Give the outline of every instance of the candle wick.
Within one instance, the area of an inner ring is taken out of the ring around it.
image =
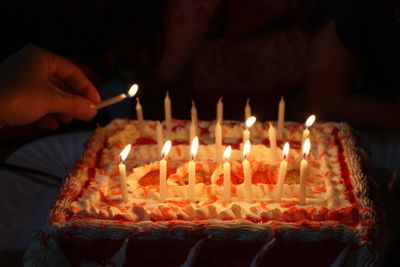
[[[303,153],[302,157],[304,158],[302,159],[306,159],[307,155],[307,153]]]

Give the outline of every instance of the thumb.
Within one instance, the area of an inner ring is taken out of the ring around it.
[[[97,113],[97,109],[95,105],[91,101],[86,98],[79,95],[62,91],[57,91],[54,96],[51,103],[49,113],[59,113],[71,116],[71,117],[83,120],[88,121],[94,117]]]

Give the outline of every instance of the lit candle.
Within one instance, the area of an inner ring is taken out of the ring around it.
[[[269,128],[268,132],[270,143],[271,153],[271,157],[273,164],[277,164],[277,152],[276,135],[276,131],[272,124],[273,123],[269,123]]]
[[[305,140],[310,137],[310,132],[309,127],[311,127],[315,121],[316,119],[315,115],[310,115],[312,116],[309,116],[305,123],[305,129],[303,130],[302,141],[302,148],[304,144],[304,142]]]
[[[156,129],[157,139],[157,143],[158,149],[158,153],[161,153],[163,145],[163,132],[161,123],[158,120],[157,123]]]
[[[191,115],[192,122],[194,122],[195,128],[197,131],[198,127],[198,120],[197,111],[194,100],[192,100]]]
[[[250,164],[247,158],[250,152],[250,141],[247,141],[244,146],[243,151],[243,155],[244,159],[242,163],[243,167],[244,179],[244,185],[246,194],[246,198],[247,202],[251,203],[254,202],[253,190],[252,185],[252,180],[251,173]]]
[[[143,110],[141,105],[140,102],[139,98],[137,96],[136,101],[137,101],[136,106],[136,111],[138,123],[139,128],[140,136],[143,136],[144,134],[144,125]]]
[[[168,154],[170,150],[171,146],[171,141],[169,140],[167,141],[166,141],[162,149],[159,169],[159,174],[160,196],[160,200],[161,202],[165,202],[166,198],[166,189],[167,169],[167,162],[165,158]]]
[[[127,157],[130,151],[131,147],[131,145],[129,144],[123,149],[119,156],[120,160],[120,162],[118,166],[119,170],[120,185],[121,189],[122,196],[122,200],[126,203],[128,202],[127,181],[126,172],[126,167],[124,163],[123,164],[124,161]]]
[[[283,159],[280,164],[278,179],[277,183],[276,202],[281,202],[282,192],[287,170],[287,159],[289,152],[290,147],[288,142],[286,142],[283,149]]]
[[[245,123],[245,130],[243,132],[243,143],[246,143],[246,141],[250,140],[250,132],[249,128],[255,123],[256,119],[256,117],[255,116],[252,116],[248,117],[248,118]]]
[[[231,202],[231,168],[230,163],[229,161],[232,149],[231,146],[227,146],[224,152],[224,161],[225,161],[223,165],[224,185],[224,194],[223,196],[224,202]]]
[[[169,97],[169,93],[167,90],[166,96],[164,100],[165,117],[167,133],[167,139],[172,140],[172,119],[171,106],[171,102]]]
[[[221,122],[222,124],[223,120],[223,108],[222,97],[220,97],[217,104],[217,116],[216,120]]]
[[[196,175],[195,177],[196,164],[195,160],[198,150],[198,140],[197,135],[193,140],[191,147],[190,154],[190,160],[188,164],[188,200],[192,202],[194,202],[196,198],[195,186],[196,184]]]
[[[245,111],[244,109],[245,113],[245,120],[247,120],[251,115],[251,108],[249,104],[250,101],[249,97],[246,102]]]
[[[221,121],[217,121],[217,123],[215,127],[215,138],[216,156],[216,160],[217,162],[221,162],[222,156],[222,128],[220,122]]]
[[[277,138],[280,140],[282,140],[283,136],[284,120],[285,110],[285,103],[283,97],[281,97],[281,99],[279,103],[278,117],[278,121]]]
[[[306,203],[306,186],[308,175],[309,165],[306,159],[309,153],[311,144],[310,145],[310,140],[307,138],[304,143],[303,149],[302,152],[302,156],[303,158],[300,165],[300,195],[299,204],[301,205],[305,205]]]
[[[100,109],[108,106],[119,102],[123,100],[128,97],[132,97],[136,94],[138,90],[138,86],[137,84],[133,84],[129,90],[127,94],[123,93],[119,95],[106,100],[100,102],[96,104],[97,109]]]

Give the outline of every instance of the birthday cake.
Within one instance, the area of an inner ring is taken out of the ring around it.
[[[196,133],[199,138],[198,152],[195,159],[191,157],[189,140],[190,122],[174,119],[172,127],[172,146],[168,155],[160,153],[160,144],[157,140],[157,121],[146,121],[140,130],[137,121],[117,119],[103,128],[98,128],[87,142],[84,154],[68,177],[51,212],[49,224],[35,234],[34,241],[24,258],[26,265],[36,266],[60,264],[80,265],[151,266],[290,266],[303,262],[310,266],[340,266],[345,265],[374,266],[379,258],[379,223],[376,207],[373,201],[370,179],[364,166],[365,154],[358,144],[350,127],[343,123],[316,123],[310,130],[311,149],[307,157],[303,156],[302,145],[303,124],[286,121],[281,140],[277,140],[276,150],[271,149],[268,123],[256,122],[251,129],[251,148],[246,158],[250,172],[250,185],[245,183],[245,167],[243,155],[243,123],[225,120],[222,125],[223,147],[232,146],[231,156],[223,161],[217,156],[215,138],[215,122],[199,121]],[[301,204],[301,160],[306,160],[308,165],[305,188],[305,202]],[[160,159],[166,160],[164,198],[160,193]],[[190,161],[195,161],[193,196],[189,199]],[[287,166],[282,186],[278,190],[278,178],[283,160]],[[230,181],[228,192],[225,176],[224,162],[230,166]],[[133,146],[121,164],[120,153],[128,145]],[[289,142],[290,151],[283,153],[284,142]],[[126,179],[121,179],[121,165],[126,169]]]

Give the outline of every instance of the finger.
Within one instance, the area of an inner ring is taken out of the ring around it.
[[[62,123],[70,123],[73,119],[74,118],[68,115],[62,114],[54,114],[54,115],[57,120],[58,121]]]
[[[91,101],[86,98],[79,95],[61,91],[59,90],[50,90],[54,93],[50,96],[51,98],[49,101],[50,105],[48,113],[60,113],[68,116],[86,121],[88,121],[96,115],[97,111],[96,106]]]
[[[62,57],[55,54],[51,54],[49,61],[49,67],[50,65],[49,74],[53,75],[65,82],[70,88],[81,95],[86,97],[95,103],[100,102],[101,99],[97,90],[91,82],[87,78],[83,73],[75,64],[68,60]]]
[[[35,122],[35,124],[39,126],[41,128],[47,130],[54,130],[58,129],[59,125],[56,118],[51,115],[46,115]]]

